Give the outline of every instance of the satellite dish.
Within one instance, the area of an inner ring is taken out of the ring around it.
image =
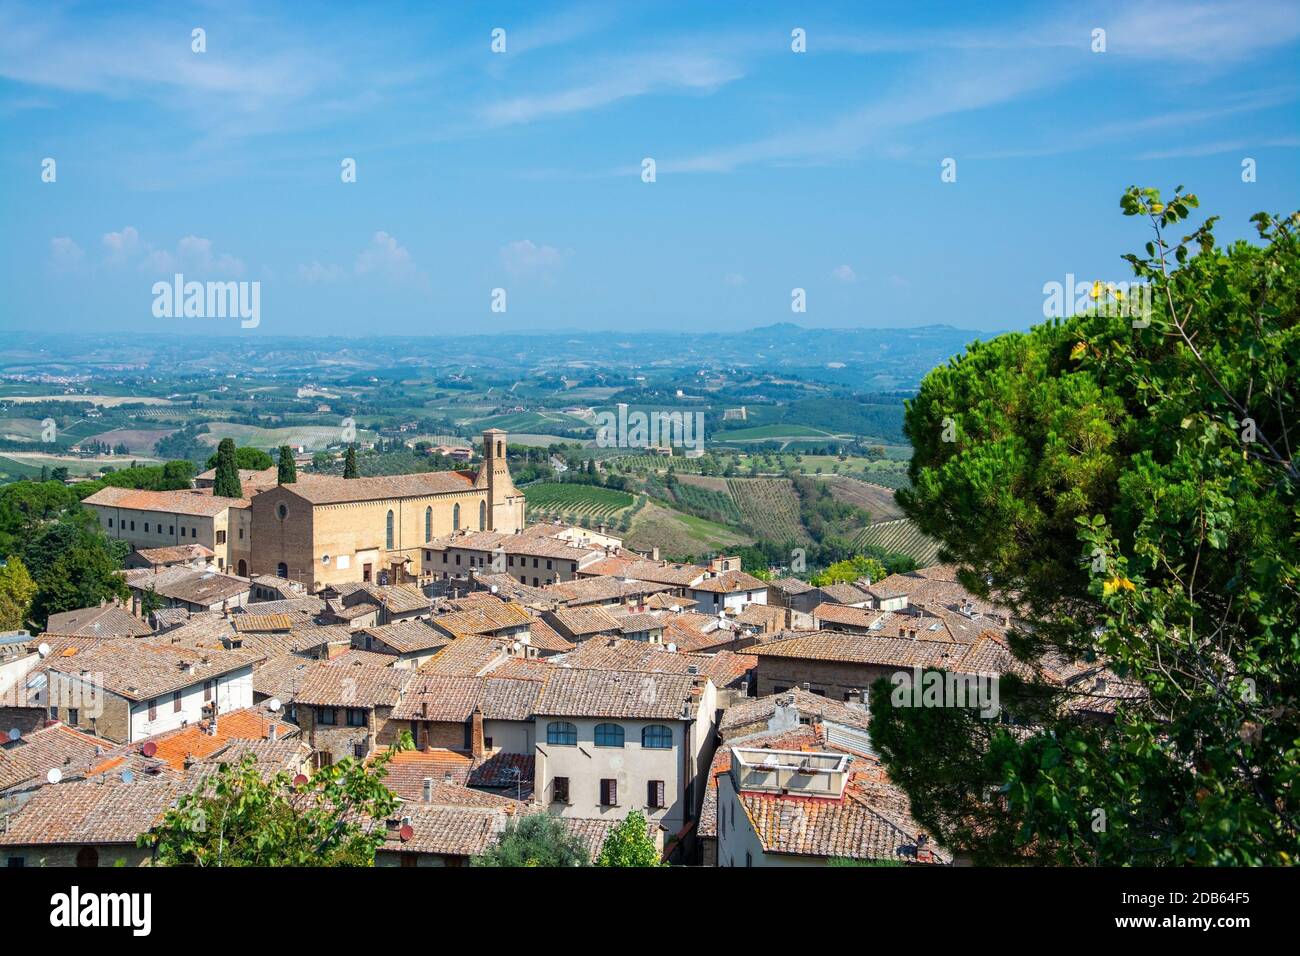
[[[7,737],[11,741],[17,741],[21,736],[21,732],[17,727],[9,729]]]
[[[42,642],[38,647],[38,654],[43,658],[49,655],[51,651],[50,647],[48,643]]]
[[[134,779],[134,773],[129,769],[125,769],[120,775],[121,781],[125,784],[131,784]]]
[[[278,698],[271,698],[267,703],[267,707],[270,712],[275,713],[279,712],[282,708],[282,704]]]
[[[407,824],[400,827],[399,833],[400,839],[404,842],[409,841],[414,835],[413,827]]]
[[[293,778],[294,785],[299,786],[305,785],[308,781],[308,777],[305,775],[300,773]]]
[[[62,772],[57,768],[51,768],[47,774],[47,780],[49,784],[58,784],[62,779]]]
[[[152,758],[157,753],[157,744],[153,741],[146,741],[141,748],[141,753],[146,757]]]

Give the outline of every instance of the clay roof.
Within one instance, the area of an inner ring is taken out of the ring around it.
[[[363,708],[369,709],[378,706],[394,706],[399,702],[402,688],[416,675],[413,670],[377,666],[359,663],[328,663],[319,665],[305,677],[294,700],[298,704]]]
[[[566,632],[574,637],[580,638],[602,633],[621,633],[620,623],[609,612],[598,606],[584,606],[582,607],[560,608],[550,612],[550,619],[562,633]]]
[[[774,715],[778,706],[794,707],[801,717],[813,718],[865,730],[869,724],[869,713],[864,709],[851,707],[823,696],[797,688],[782,693],[749,699],[733,704],[725,710],[718,730],[725,738],[758,724],[764,725],[761,729],[766,729],[766,724]]]
[[[115,604],[111,604],[101,607],[93,607],[51,614],[46,624],[46,634],[110,638],[117,637],[143,636],[153,633],[149,625],[132,615],[127,608]]]
[[[214,517],[231,507],[238,508],[249,506],[249,499],[219,497],[201,490],[154,491],[114,487],[110,486],[101,489],[83,500],[83,504],[94,505],[169,514],[209,517]]]
[[[695,591],[729,594],[744,591],[766,590],[767,583],[743,571],[732,570],[719,573],[715,576],[706,578],[690,587]]]
[[[190,544],[144,549],[136,549],[135,554],[153,564],[165,564],[200,559],[207,559],[215,557],[215,552],[202,544]]]
[[[276,717],[259,707],[249,707],[218,715],[216,733],[209,733],[210,723],[208,719],[111,749],[92,761],[84,772],[88,776],[106,773],[119,767],[122,755],[142,753],[145,743],[153,743],[154,751],[151,758],[179,772],[185,770],[187,758],[198,760],[221,754],[234,740],[267,740],[294,737],[300,733],[299,728]]]
[[[154,574],[127,576],[128,584],[137,589],[154,591],[160,596],[189,603],[210,606],[251,591],[251,583],[245,579],[211,570],[203,570],[180,567],[172,567]]]
[[[469,609],[436,615],[430,622],[433,626],[454,637],[491,634],[501,631],[520,628],[529,624],[532,618],[522,606],[497,600],[493,603],[484,603]]]
[[[30,781],[45,782],[45,775],[51,769],[61,769],[90,760],[105,742],[60,723],[33,731],[20,737],[18,741],[4,743],[0,748],[0,791]],[[0,741],[7,740],[8,727],[0,727]]]
[[[253,689],[255,694],[278,699],[285,704],[292,702],[307,676],[319,663],[294,654],[285,654],[269,658],[254,670],[252,679]]]
[[[426,622],[418,620],[405,620],[386,625],[366,628],[357,633],[370,636],[393,648],[399,654],[411,653],[443,646],[450,642],[452,638],[432,627]]]
[[[529,641],[530,645],[541,650],[557,652],[568,652],[577,646],[560,635],[550,624],[539,618],[534,618],[530,623],[529,631],[530,637]]]
[[[554,599],[570,605],[621,602],[629,598],[660,594],[671,589],[673,585],[651,582],[630,582],[618,577],[604,576],[578,578],[572,581],[553,583],[542,590]],[[685,602],[684,598],[669,599],[675,603]]]
[[[172,776],[154,778],[141,775],[128,785],[114,777],[103,780],[75,780],[42,787],[34,792],[25,804],[9,818],[7,826],[0,834],[0,846],[79,844],[135,844],[137,837],[157,823],[171,804],[190,789]]]
[[[204,650],[170,647],[133,640],[129,641],[109,641],[74,656],[49,659],[50,670],[64,673],[133,701],[143,701],[247,667],[262,659],[259,655],[243,650]]]
[[[471,677],[483,675],[505,661],[510,654],[504,642],[488,637],[471,635],[455,639],[441,650],[430,660],[421,665],[420,672],[427,673]]]
[[[690,676],[639,671],[558,669],[547,681],[534,709],[538,715],[674,720],[689,719],[693,697],[694,678]]]
[[[692,585],[707,573],[707,569],[696,565],[672,564],[637,558],[633,559],[620,556],[612,556],[593,563],[583,569],[585,576],[611,575],[634,580],[662,583],[680,587]]]
[[[443,806],[403,804],[402,814],[410,819],[411,837],[406,840],[401,839],[400,831],[387,832],[380,850],[385,851],[467,857],[481,854],[497,841],[509,818],[504,809],[492,807]]]
[[[295,484],[280,486],[285,490],[313,504],[325,504],[360,501],[423,497],[472,490],[473,482],[461,473],[452,471],[439,471],[403,475],[368,477],[345,479],[340,477],[317,475],[301,475]]]

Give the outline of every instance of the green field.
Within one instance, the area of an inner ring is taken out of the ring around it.
[[[742,442],[804,438],[836,438],[833,433],[810,426],[794,424],[769,424],[715,432],[711,439],[716,442]]]
[[[552,482],[541,482],[525,487],[525,498],[530,518],[534,515],[560,516],[610,519],[634,504],[633,495],[621,491],[589,485]]]
[[[888,552],[904,554],[916,560],[919,566],[927,567],[938,563],[938,542],[926,536],[907,518],[903,518],[870,525],[857,536],[854,543],[859,546],[866,545]]]
[[[624,539],[627,546],[640,550],[659,548],[662,557],[678,559],[688,557],[697,558],[741,545],[752,544],[753,538],[731,528],[649,502],[637,513]]]
[[[247,446],[264,449],[273,449],[286,444],[292,447],[303,446],[309,451],[323,450],[331,445],[341,445],[344,441],[342,427],[310,425],[267,428],[222,422],[211,422],[209,432],[199,437],[201,441],[215,448],[222,438],[230,437],[240,446]],[[364,442],[373,440],[375,436],[373,432],[358,428],[354,440]]]
[[[801,521],[799,501],[791,480],[782,478],[733,478],[727,480],[727,485],[747,526],[764,539],[777,542],[807,543],[810,539]]]

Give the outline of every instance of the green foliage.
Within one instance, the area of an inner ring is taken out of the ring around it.
[[[483,853],[471,859],[472,866],[511,867],[561,867],[589,865],[586,848],[579,837],[572,833],[560,818],[544,813],[532,813],[519,820],[513,820],[508,823],[499,841]]]
[[[238,470],[236,449],[232,439],[227,438],[220,441],[215,457],[215,473],[213,489],[213,496],[235,498],[242,498],[242,490]]]
[[[151,490],[182,490],[191,488],[194,471],[194,464],[187,460],[176,460],[153,466],[133,466],[121,469],[109,468],[102,477],[92,482],[83,482],[76,485],[72,491],[82,500],[105,487],[115,487]]]
[[[138,845],[152,849],[155,865],[224,866],[371,866],[384,837],[384,819],[398,808],[397,797],[382,783],[391,752],[379,756],[369,767],[349,757],[317,771],[304,783],[295,784],[286,771],[265,777],[250,753],[239,764],[224,764],[196,792],[182,797],[153,830],[140,836]]]
[[[144,593],[141,599],[141,612],[142,616],[148,619],[149,615],[163,606],[163,602],[151,585]]]
[[[282,485],[295,483],[297,478],[296,466],[292,452],[289,446],[281,445],[278,452],[277,475],[277,483]]]
[[[888,574],[883,564],[877,559],[859,555],[850,559],[833,563],[824,571],[811,576],[808,581],[817,587],[841,583],[850,583],[866,578],[875,581],[879,581]]]
[[[357,462],[357,453],[355,444],[350,444],[346,450],[343,477],[346,479],[354,479],[359,477]]]
[[[0,631],[20,630],[25,627],[38,588],[19,555],[11,555],[0,569]]]
[[[130,596],[125,582],[118,573],[129,549],[125,542],[107,540],[89,515],[79,509],[61,516],[59,520],[42,525],[20,551],[21,555],[38,587],[31,611],[31,620],[43,624],[50,614],[98,605],[103,600],[125,600]]]
[[[646,818],[638,811],[633,811],[609,833],[594,864],[599,867],[658,867],[663,865],[653,841],[648,834]]]
[[[235,461],[237,469],[248,470],[264,470],[273,466],[274,462],[270,454],[262,449],[246,446],[239,446],[235,451]],[[234,439],[223,439],[218,446],[218,451],[209,456],[206,463],[205,470],[215,468],[220,463],[221,446],[228,442],[234,449]]]
[[[1168,203],[1153,189],[1131,189],[1122,199],[1124,214],[1146,217],[1156,234],[1143,256],[1125,256],[1138,280],[1151,285],[1152,314],[1135,317],[1113,307],[1117,296],[1097,286],[1098,309],[969,347],[964,355],[929,374],[907,412],[906,429],[913,442],[912,490],[898,495],[909,516],[961,566],[965,585],[981,595],[999,591],[1029,627],[1013,636],[1013,649],[1026,662],[1049,652],[1108,665],[1147,696],[1121,706],[1113,723],[1077,718],[1052,687],[1002,678],[1002,717],[1034,731],[1022,734],[951,708],[892,708],[884,688],[872,688],[872,733],[892,778],[908,792],[916,818],[950,849],[970,849],[979,861],[1127,864],[1274,864],[1295,862],[1300,846],[1300,644],[1296,644],[1300,577],[1300,478],[1294,458],[1300,382],[1300,217],[1254,216],[1262,243],[1215,248],[1211,219],[1176,242],[1165,234],[1198,204],[1180,188]]]
[[[33,482],[21,481],[0,487],[0,553],[18,558],[38,588],[25,615],[33,622],[42,626],[49,614],[99,604],[101,600],[128,598],[128,589],[118,573],[129,549],[125,542],[107,540],[91,515],[79,505],[79,491],[56,482]]]

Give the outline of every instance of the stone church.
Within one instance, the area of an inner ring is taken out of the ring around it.
[[[483,461],[476,472],[448,471],[350,479],[302,474],[297,482],[264,490],[251,498],[251,568],[234,567],[236,574],[273,575],[301,582],[314,592],[325,586],[355,582],[396,583],[418,579],[421,548],[426,541],[461,529],[517,533],[524,528],[525,498],[512,482],[506,459],[506,432],[491,428],[483,433]]]

